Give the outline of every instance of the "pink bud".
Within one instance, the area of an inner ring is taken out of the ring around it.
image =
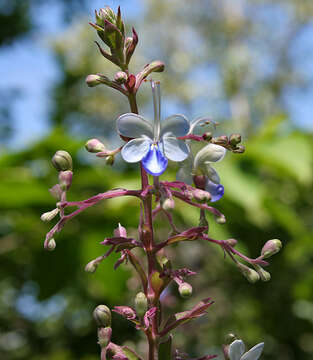
[[[125,228],[119,223],[118,228],[117,227],[114,231],[114,236],[117,237],[122,237],[127,238],[127,233]]]
[[[60,171],[59,174],[59,183],[62,190],[65,191],[69,189],[72,183],[72,180],[73,172],[69,170],[67,171]]]

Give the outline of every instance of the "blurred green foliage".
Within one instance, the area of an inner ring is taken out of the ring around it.
[[[139,33],[140,41],[134,69],[138,70],[147,62],[158,58],[167,64],[166,72],[160,76],[166,99],[164,107],[178,104],[189,116],[206,115],[208,104],[213,106],[221,125],[217,131],[242,132],[247,150],[244,155],[229,154],[224,161],[216,166],[226,190],[224,199],[215,204],[227,217],[226,225],[216,225],[209,216],[211,236],[221,239],[233,237],[239,240],[237,248],[254,257],[269,238],[280,238],[284,245],[282,252],[271,259],[272,281],[250,285],[223,254],[211,244],[190,242],[169,249],[168,254],[174,261],[175,266],[185,266],[200,273],[191,280],[195,292],[191,299],[181,300],[174,285],[164,300],[169,312],[190,308],[199,299],[211,296],[215,303],[204,317],[175,332],[175,346],[191,354],[218,353],[225,334],[235,332],[249,345],[265,340],[264,360],[309,360],[313,353],[313,271],[312,267],[313,213],[313,148],[312,135],[295,128],[290,122],[282,97],[284,89],[291,86],[304,86],[306,80],[286,55],[296,34],[309,22],[313,10],[311,1],[251,1],[248,5],[242,1],[193,1],[144,1],[144,15],[137,19],[136,29]],[[96,342],[96,329],[91,316],[93,308],[102,302],[109,306],[131,304],[140,285],[127,265],[114,270],[115,254],[106,260],[93,275],[83,271],[87,262],[106,251],[99,242],[111,234],[119,222],[135,237],[139,213],[138,202],[130,198],[106,201],[73,219],[56,238],[57,248],[52,254],[43,251],[43,239],[51,225],[39,221],[40,214],[53,208],[55,203],[47,190],[57,182],[57,175],[50,163],[51,157],[57,149],[69,150],[74,160],[74,180],[69,196],[69,200],[80,200],[115,187],[138,188],[138,166],[129,166],[119,162],[111,168],[84,151],[82,147],[88,136],[96,136],[111,144],[120,143],[114,132],[114,120],[121,113],[129,111],[126,100],[112,90],[99,87],[89,90],[82,79],[90,73],[100,72],[112,76],[115,70],[104,61],[92,42],[97,37],[86,24],[88,19],[79,18],[53,44],[57,61],[64,75],[53,91],[54,106],[51,116],[51,132],[46,138],[18,152],[8,151],[0,156],[0,255],[0,359],[94,360],[99,358]],[[113,340],[122,343],[135,343],[139,353],[144,351],[144,339],[125,321],[113,315]],[[284,28],[279,38],[271,35],[272,27],[264,28],[264,16],[271,20],[273,7],[283,16],[291,17],[293,26]],[[197,224],[199,212],[177,201],[174,216],[179,228]],[[150,94],[146,88],[140,92],[139,105],[143,112],[150,112]],[[170,232],[163,217],[157,218],[158,240]],[[269,74],[259,64],[269,58],[278,65]],[[29,23],[21,17],[20,22],[10,22],[12,33],[19,32],[19,23]],[[176,173],[173,166],[166,177],[173,179]],[[267,8],[269,13],[259,16]]]

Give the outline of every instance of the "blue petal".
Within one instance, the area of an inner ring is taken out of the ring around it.
[[[168,164],[168,161],[159,148],[158,144],[151,144],[150,149],[147,154],[146,154],[142,160],[142,164],[145,170],[150,174],[154,176],[158,176],[162,174],[166,169]]]
[[[224,186],[220,184],[217,184],[207,179],[206,183],[205,190],[211,194],[211,202],[214,202],[220,200],[224,194]]]

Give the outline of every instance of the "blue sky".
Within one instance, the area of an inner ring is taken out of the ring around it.
[[[28,37],[16,42],[11,46],[1,49],[0,54],[0,67],[5,70],[0,78],[0,89],[6,87],[20,89],[22,95],[16,101],[13,108],[15,121],[14,126],[14,136],[11,143],[11,147],[16,148],[24,147],[31,142],[38,139],[49,131],[48,118],[50,106],[49,91],[61,75],[49,46],[49,39],[63,31],[66,26],[62,21],[62,9],[59,3],[48,2],[50,3],[36,8],[36,23],[39,29]],[[284,95],[284,101],[292,119],[297,126],[313,131],[313,84],[301,90],[294,88],[287,89]],[[290,47],[290,55],[297,66],[298,71],[313,81],[313,20],[310,25],[306,26],[298,37],[297,42]],[[135,16],[142,10],[142,4],[139,0],[117,1],[106,1],[106,4],[115,8],[121,4],[128,18]],[[86,14],[92,19],[95,8],[103,7],[103,1],[93,0]]]

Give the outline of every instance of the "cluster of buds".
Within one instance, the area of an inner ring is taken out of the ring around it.
[[[246,277],[249,282],[254,283],[260,280],[265,282],[271,279],[270,273],[263,269],[261,265],[257,263],[253,263],[252,266],[255,268],[253,269],[239,262],[236,263],[236,264],[241,273]],[[281,241],[277,239],[273,239],[266,242],[261,251],[261,256],[257,259],[260,260],[267,259],[280,251],[282,247]]]
[[[58,202],[55,209],[44,213],[41,216],[41,221],[48,222],[52,220],[58,215],[63,215],[63,210],[60,204],[66,199],[66,192],[70,187],[72,183],[73,171],[73,164],[71,155],[67,152],[63,150],[58,150],[54,155],[51,160],[53,165],[58,172],[59,183],[55,185],[49,190],[51,194]],[[45,249],[51,251],[55,249],[56,245],[54,238],[50,238],[45,244]]]
[[[230,136],[224,135],[223,135],[216,137],[212,137],[212,133],[205,133],[204,136],[205,136],[205,140],[212,142],[211,143],[223,146],[234,153],[244,153],[245,151],[245,147],[244,145],[240,145],[241,141],[241,135],[239,134],[231,134]]]

